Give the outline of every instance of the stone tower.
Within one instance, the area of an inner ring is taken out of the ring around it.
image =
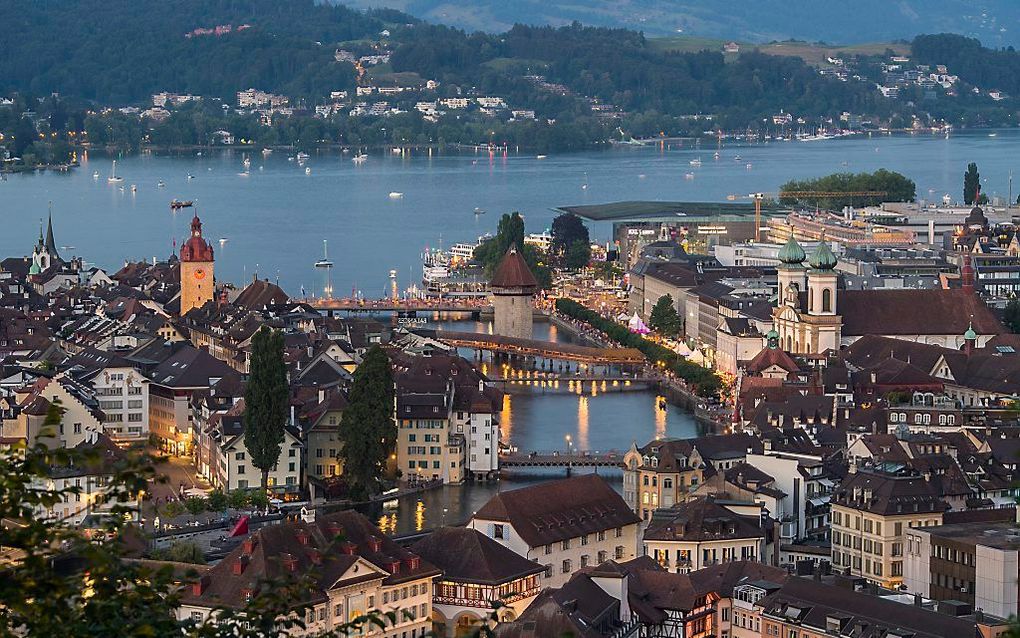
[[[494,314],[494,334],[503,336],[527,339],[532,339],[533,306],[531,301],[538,288],[538,284],[523,258],[518,252],[516,247],[512,245],[497,267],[490,284],[490,291],[492,295]]]
[[[181,316],[186,315],[191,309],[202,306],[214,298],[214,259],[212,246],[202,237],[202,224],[196,213],[191,223],[191,236],[183,245],[180,252],[180,272],[181,278],[180,311]]]

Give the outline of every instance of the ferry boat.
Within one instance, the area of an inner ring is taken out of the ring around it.
[[[525,236],[524,241],[525,244],[534,246],[541,251],[546,252],[550,249],[552,242],[552,235],[547,231],[540,233],[532,233]]]
[[[179,200],[175,199],[170,202],[170,208],[173,210],[179,210],[183,208],[193,207],[193,200]]]

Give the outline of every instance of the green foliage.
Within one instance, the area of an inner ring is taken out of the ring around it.
[[[355,371],[347,408],[343,413],[340,428],[340,436],[343,442],[340,452],[344,469],[344,476],[350,485],[353,493],[363,496],[376,493],[387,459],[395,448],[397,432],[394,417],[395,390],[388,355],[378,346],[374,346],[365,355],[361,363]]]
[[[1007,303],[1004,314],[1004,323],[1013,334],[1020,334],[1020,298],[1015,297]]]
[[[781,186],[781,192],[800,191],[816,191],[840,193],[854,191],[877,191],[886,192],[885,196],[863,197],[844,196],[828,197],[780,197],[780,203],[786,205],[802,204],[812,207],[816,206],[831,210],[839,210],[846,206],[854,206],[858,207],[877,204],[883,201],[914,201],[916,194],[916,187],[914,182],[899,173],[880,168],[873,173],[838,173],[809,180],[792,180]]]
[[[261,489],[255,489],[248,492],[247,497],[248,504],[255,509],[260,510],[264,510],[268,508],[269,504],[269,497],[266,491]]]
[[[184,502],[185,509],[192,515],[197,516],[207,510],[207,500],[204,498],[196,496],[190,496]]]
[[[237,489],[232,491],[227,494],[227,498],[229,507],[236,510],[240,510],[245,508],[250,504],[249,491]]]
[[[66,636],[77,638],[108,638],[112,636],[136,636],[154,638],[280,638],[303,633],[309,595],[315,585],[316,572],[297,578],[259,581],[252,598],[242,609],[215,609],[218,622],[199,625],[188,619],[179,622],[176,617],[181,595],[180,578],[187,582],[198,578],[198,572],[181,574],[168,565],[154,567],[151,562],[124,561],[122,537],[140,533],[126,519],[133,514],[140,492],[159,480],[150,457],[129,454],[126,459],[106,468],[112,478],[104,485],[106,501],[113,509],[92,538],[58,520],[37,515],[39,511],[66,500],[73,501],[82,488],[47,489],[51,463],[64,466],[98,464],[102,459],[95,450],[53,449],[40,445],[28,448],[0,450],[0,519],[17,523],[0,526],[0,544],[7,552],[0,587],[3,612],[0,616],[0,638]],[[382,623],[391,627],[396,616],[372,611],[360,620],[336,626],[332,631],[319,633],[316,638],[337,638],[358,633],[360,627]],[[167,549],[168,558],[200,562],[200,553],[188,542]]]
[[[245,391],[245,424],[244,441],[253,465],[262,471],[262,488],[267,487],[269,471],[275,466],[279,458],[284,439],[289,395],[285,364],[283,358],[283,334],[264,325],[253,337],[249,379]]]
[[[65,410],[62,406],[62,401],[58,398],[54,398],[49,405],[42,426],[43,429],[54,434],[58,431]]]
[[[177,541],[172,543],[169,547],[157,549],[151,552],[151,559],[202,565],[207,562],[201,548],[193,542],[183,541]]]
[[[210,492],[206,500],[206,505],[209,511],[216,512],[223,512],[228,508],[229,502],[229,497],[221,490],[215,490]]]
[[[524,244],[525,229],[523,217],[517,212],[503,214],[498,224],[496,236],[477,246],[474,252],[473,259],[484,267],[487,275],[491,277],[496,267],[511,245],[516,245],[518,249],[538,283],[540,288],[547,289],[552,286],[552,272],[544,257],[534,246]]]
[[[171,519],[179,517],[186,511],[184,505],[179,501],[171,501],[166,504],[163,509],[163,513],[166,518]]]
[[[566,268],[577,270],[586,267],[589,263],[591,259],[591,246],[587,241],[579,239],[571,243],[564,256],[563,263]]]
[[[584,322],[605,333],[609,338],[623,346],[637,348],[654,364],[667,366],[675,375],[690,384],[698,395],[707,398],[718,397],[723,386],[712,370],[694,363],[678,355],[674,352],[639,335],[632,333],[625,327],[613,321],[604,318],[595,312],[570,299],[557,299],[556,310],[564,315]]]
[[[673,337],[680,333],[683,326],[682,320],[675,308],[673,299],[671,295],[667,294],[659,298],[652,310],[649,317],[649,326],[661,334],[665,336]]]
[[[551,250],[557,254],[562,254],[578,240],[590,245],[589,231],[579,216],[570,213],[563,213],[555,218],[552,223],[551,232],[552,237]]]
[[[969,163],[963,178],[963,192],[964,204],[969,205],[974,204],[979,196],[980,182],[980,176],[976,163]]]

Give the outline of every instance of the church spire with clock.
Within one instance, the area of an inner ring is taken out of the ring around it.
[[[202,237],[202,223],[196,213],[191,223],[191,236],[182,246],[180,252],[180,271],[181,281],[180,304],[180,315],[184,316],[193,308],[200,307],[214,298],[214,258],[212,246]]]

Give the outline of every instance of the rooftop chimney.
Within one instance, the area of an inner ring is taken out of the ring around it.
[[[246,567],[249,562],[249,556],[245,554],[241,554],[233,564],[232,569],[232,574],[236,576],[242,575]]]

